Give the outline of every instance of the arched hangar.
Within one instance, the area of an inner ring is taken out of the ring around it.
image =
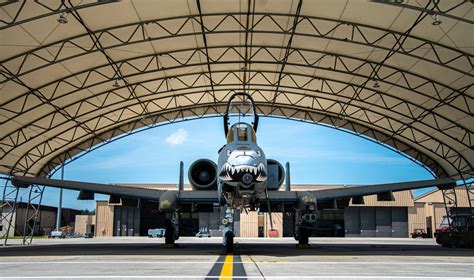
[[[46,176],[63,162],[117,137],[152,126],[222,114],[226,100],[234,91],[245,91],[252,95],[261,115],[300,120],[337,127],[381,143],[408,156],[429,170],[435,177],[470,178],[473,173],[473,73],[472,42],[473,4],[469,1],[395,1],[391,3],[359,1],[110,1],[6,2],[0,6],[1,139],[0,143],[1,173]]]
[[[428,170],[434,177],[466,180],[473,176],[474,153],[473,148],[473,26],[474,12],[472,1],[440,1],[436,0],[410,1],[219,1],[215,0],[161,1],[8,1],[0,5],[0,173],[11,175],[48,176],[64,163],[118,138],[149,128],[176,122],[223,115],[229,95],[243,90],[254,98],[259,115],[304,121],[338,128],[381,144],[408,157]]]

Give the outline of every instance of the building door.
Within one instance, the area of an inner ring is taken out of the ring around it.
[[[283,213],[283,237],[293,237],[294,235],[294,213],[290,212],[285,212],[287,213]]]
[[[401,238],[408,237],[408,209],[405,207],[391,207],[392,217],[392,237],[397,237]]]
[[[180,220],[179,233],[180,236],[195,236],[195,235],[199,230],[199,213],[182,212],[180,216]]]
[[[137,236],[139,232],[135,230],[140,228],[140,209],[135,207],[123,206],[115,206],[114,209],[115,226],[114,231],[114,236]]]
[[[360,223],[361,227],[360,234],[361,237],[376,237],[376,218],[375,207],[360,207]]]
[[[392,217],[391,208],[389,207],[376,207],[376,212],[375,210],[376,218],[376,237],[392,237]]]
[[[360,221],[360,207],[346,207],[344,213],[345,235],[347,237],[360,237],[361,232]]]

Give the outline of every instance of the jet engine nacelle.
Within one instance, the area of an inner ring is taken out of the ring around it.
[[[200,159],[193,162],[190,167],[188,173],[188,177],[189,181],[192,186],[193,190],[217,190],[217,165],[212,161],[208,159]]]
[[[285,171],[283,166],[278,161],[271,159],[267,159],[267,188],[270,190],[278,190],[282,185],[285,178]]]

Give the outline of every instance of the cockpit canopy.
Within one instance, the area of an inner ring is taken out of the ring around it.
[[[223,117],[224,123],[224,130],[226,137],[232,140],[231,142],[236,141],[240,141],[237,139],[247,139],[240,142],[245,142],[252,141],[256,137],[248,134],[251,133],[255,134],[257,130],[259,117],[256,113],[256,110],[254,102],[251,96],[244,92],[239,92],[232,95],[229,99],[227,106],[226,111]],[[240,131],[239,136],[232,133],[229,134],[230,127],[234,127],[235,131]],[[251,126],[251,131],[244,127],[250,124]],[[236,124],[243,124],[236,127],[233,126]],[[240,130],[236,129],[240,126]],[[246,134],[244,130],[248,132]]]
[[[238,116],[242,117],[251,116],[253,117],[254,113],[254,109],[253,104],[251,99],[249,99],[247,95],[238,95],[236,96],[232,100],[231,99],[229,104],[228,111],[229,116]]]
[[[230,143],[238,143],[243,144],[251,142],[252,143],[256,143],[256,134],[254,130],[251,125],[250,125],[246,123],[240,122],[231,126],[227,135],[227,142]]]

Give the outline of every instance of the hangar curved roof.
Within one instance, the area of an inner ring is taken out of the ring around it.
[[[473,144],[473,31],[474,9],[471,1],[395,1],[388,3],[361,1],[243,1],[200,0],[178,1],[69,1],[44,1],[6,2],[0,5],[0,65],[1,93],[0,172],[10,174],[46,175],[62,162],[103,142],[144,127],[222,114],[227,100],[234,91],[246,91],[254,97],[259,114],[313,122],[338,127],[397,149],[427,167],[437,177],[472,178],[474,161]]]

